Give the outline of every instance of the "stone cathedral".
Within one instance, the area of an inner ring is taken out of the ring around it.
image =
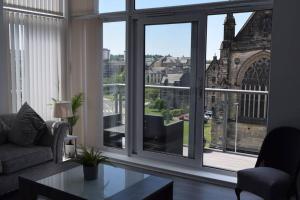
[[[269,90],[269,75],[270,67],[271,45],[272,11],[255,11],[249,18],[245,24],[237,34],[235,28],[236,24],[235,19],[233,14],[227,14],[224,24],[224,39],[221,44],[220,51],[220,59],[214,56],[206,71],[206,88],[227,89],[238,90],[224,93],[219,91],[207,92],[205,105],[207,110],[211,110],[213,113],[212,119],[211,142],[211,147],[218,148],[224,150],[235,150],[235,147],[239,152],[254,153],[258,153],[263,140],[266,134],[266,130],[268,102],[268,96],[265,92]],[[251,93],[251,91],[259,91],[260,94]],[[245,93],[239,90],[246,90],[249,93]]]

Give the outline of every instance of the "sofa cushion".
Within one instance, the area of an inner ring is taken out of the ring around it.
[[[24,147],[12,144],[2,144],[4,145],[0,145],[0,160],[2,167],[2,173],[7,174],[15,172],[23,169],[29,167],[43,163],[48,161],[53,160],[53,154],[51,148],[49,147],[40,146]]]
[[[30,146],[37,142],[40,138],[41,136],[47,129],[46,123],[26,102],[21,108],[18,113],[16,118],[13,124],[12,129],[9,135],[8,136],[8,140],[12,143],[23,146]]]
[[[3,122],[0,118],[0,145],[6,143],[7,141],[8,133],[10,132],[10,128],[4,123],[6,122]]]
[[[10,128],[12,127],[17,115],[16,113],[11,113],[9,114],[1,114],[0,116],[0,120],[2,121]]]

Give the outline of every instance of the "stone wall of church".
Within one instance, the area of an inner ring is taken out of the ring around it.
[[[265,137],[267,132],[267,129],[265,125],[254,124],[244,123],[237,123],[238,132],[237,139],[237,150],[241,152],[258,153],[260,150],[260,148]],[[227,149],[234,150],[235,146],[235,139],[236,123],[234,122],[228,122],[227,129],[227,146],[226,144]]]

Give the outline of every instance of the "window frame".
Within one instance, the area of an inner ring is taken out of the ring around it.
[[[140,9],[136,10],[134,0],[126,0],[126,11],[110,13],[100,13],[95,16],[100,19],[101,23],[105,22],[126,21],[126,39],[127,63],[126,82],[127,86],[126,95],[126,104],[127,108],[126,121],[126,149],[121,151],[101,145],[101,150],[113,153],[117,153],[124,154],[128,156],[142,159],[147,158],[168,162],[170,161],[176,164],[225,175],[235,176],[235,172],[203,166],[203,148],[195,148],[195,160],[191,162],[186,162],[187,158],[180,158],[177,155],[175,161],[173,156],[167,156],[149,153],[141,152],[141,148],[137,144],[140,140],[139,136],[143,126],[143,119],[141,122],[141,117],[144,111],[143,107],[144,93],[143,95],[144,77],[142,67],[139,67],[140,64],[144,65],[142,58],[144,57],[143,52],[139,51],[144,39],[142,36],[144,31],[141,24],[152,23],[160,24],[173,22],[179,23],[180,18],[182,22],[189,20],[201,19],[198,25],[198,32],[197,51],[198,56],[196,60],[196,65],[200,66],[195,77],[196,88],[195,92],[197,92],[195,106],[196,112],[204,113],[205,89],[205,74],[206,52],[207,16],[212,15],[225,14],[231,12],[237,13],[246,12],[251,12],[261,10],[268,10],[273,9],[273,0],[246,0],[228,1],[212,3],[166,7],[158,8]],[[197,134],[196,140],[202,141],[203,135],[201,128],[201,134]],[[199,116],[196,115],[195,121],[200,122]]]

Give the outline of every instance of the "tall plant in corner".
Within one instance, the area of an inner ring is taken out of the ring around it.
[[[79,109],[82,105],[84,101],[84,95],[83,93],[79,93],[79,94],[73,96],[71,100],[73,116],[69,118],[68,117],[68,122],[70,125],[70,130],[69,134],[72,135],[73,133],[73,129],[74,127],[77,123],[79,119],[78,111]]]

